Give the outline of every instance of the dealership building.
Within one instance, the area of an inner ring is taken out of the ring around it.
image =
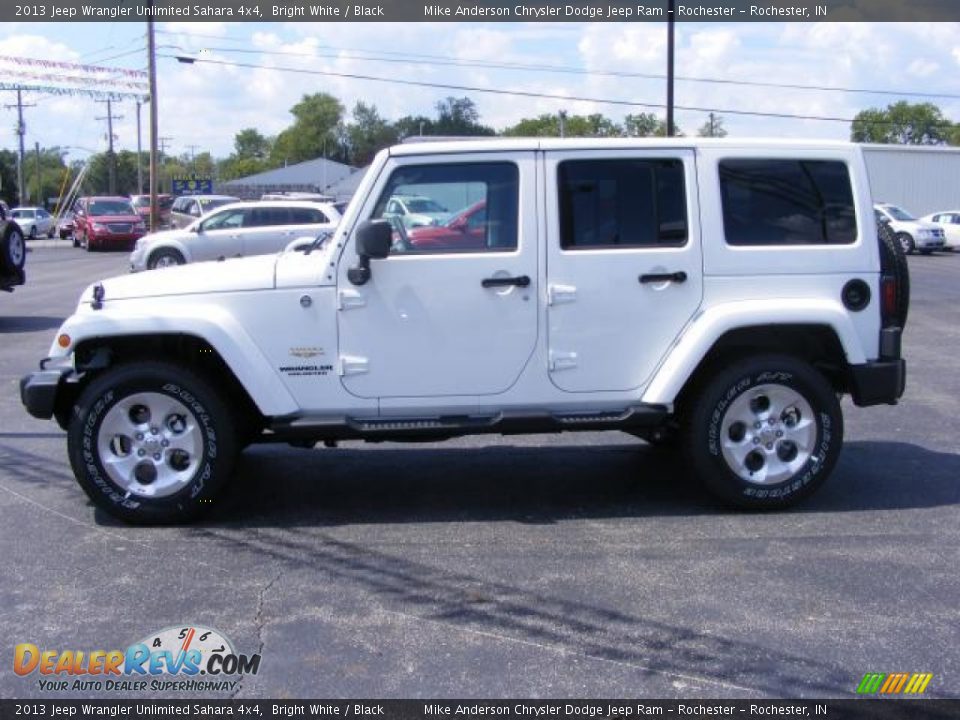
[[[914,146],[869,144],[863,147],[874,202],[892,203],[919,217],[939,211],[960,209],[960,148],[940,146]]]

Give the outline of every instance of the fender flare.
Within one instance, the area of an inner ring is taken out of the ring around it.
[[[288,415],[299,411],[299,406],[260,348],[237,320],[222,308],[213,303],[166,307],[162,317],[131,307],[118,312],[106,308],[96,312],[82,312],[67,319],[57,333],[70,335],[71,343],[67,349],[62,348],[54,341],[49,354],[51,358],[64,357],[72,353],[79,343],[104,338],[163,335],[187,335],[202,339],[216,351],[244,388],[264,416]]]
[[[714,306],[696,315],[673,346],[644,392],[642,402],[652,404],[671,405],[701,362],[717,341],[730,331],[753,326],[800,325],[829,327],[835,332],[849,364],[862,364],[866,361],[856,329],[842,305],[830,300],[786,300],[777,300],[771,307],[758,308],[756,301],[737,301]]]

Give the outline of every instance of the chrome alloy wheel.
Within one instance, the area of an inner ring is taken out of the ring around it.
[[[190,483],[204,454],[204,440],[196,417],[185,405],[170,396],[152,392],[132,394],[122,399],[108,411],[100,426],[97,437],[97,447],[100,460],[110,479],[130,496],[151,497],[163,497],[176,493]]]
[[[726,411],[721,422],[721,445],[723,457],[729,468],[743,480],[758,485],[772,485],[788,480],[811,459],[818,434],[817,419],[808,401],[797,391],[787,386],[778,384],[762,384],[748,390],[735,399]]]
[[[174,267],[180,265],[180,264],[174,256],[169,253],[162,253],[157,258],[153,266],[155,268],[161,268]]]

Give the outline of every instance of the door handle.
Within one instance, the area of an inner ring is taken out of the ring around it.
[[[525,275],[514,277],[504,277],[486,278],[481,281],[482,288],[505,287],[511,286],[522,287],[528,287],[531,282],[529,276]]]
[[[687,279],[687,274],[683,271],[676,271],[678,272],[670,273],[644,274],[639,277],[640,284],[659,283],[669,282],[678,283],[684,283]]]

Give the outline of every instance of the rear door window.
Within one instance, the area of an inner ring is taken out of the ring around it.
[[[724,159],[719,164],[720,184],[726,242],[734,246],[805,245],[840,245],[854,243],[857,238],[856,216],[849,173],[846,163],[833,160],[751,159]]]

